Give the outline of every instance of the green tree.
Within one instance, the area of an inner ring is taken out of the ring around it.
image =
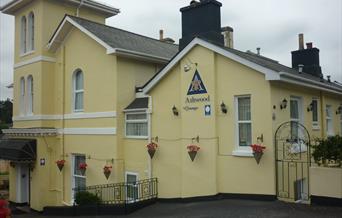
[[[13,112],[12,114],[13,108],[13,104],[10,99],[8,99],[4,101],[0,101],[0,124],[12,124],[12,118]]]

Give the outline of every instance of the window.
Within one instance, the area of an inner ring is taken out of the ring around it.
[[[20,108],[20,113],[21,115],[25,114],[25,80],[23,76],[20,80],[20,100],[19,104]]]
[[[147,114],[145,113],[127,113],[126,116],[126,137],[142,138],[146,138],[148,135],[148,123]]]
[[[318,101],[317,99],[313,99],[312,102],[312,122],[313,128],[319,128],[318,112]]]
[[[86,157],[83,155],[73,155],[73,164],[72,168],[73,180],[73,186],[72,186],[74,190],[77,189],[75,190],[79,189],[78,190],[86,188],[86,176],[82,174],[79,168],[79,164],[82,163],[86,163]]]
[[[237,139],[239,147],[249,147],[252,143],[252,131],[251,110],[251,100],[250,96],[243,96],[241,97],[236,97],[236,103],[237,119],[238,139]]]
[[[332,136],[334,135],[333,124],[333,119],[332,106],[330,105],[326,105],[326,130],[327,136]]]
[[[292,121],[291,124],[291,135],[292,139],[297,140],[299,136],[299,132],[298,125],[297,123],[301,123],[302,121],[302,109],[301,99],[298,97],[291,97],[290,102],[290,121]]]
[[[28,41],[27,45],[28,43],[28,49],[26,50],[30,51],[33,51],[34,49],[34,16],[33,12],[31,12],[28,17]]]
[[[21,53],[24,54],[27,52],[27,21],[25,16],[24,15],[21,19],[21,39],[20,37],[21,45]]]
[[[83,73],[81,70],[77,70],[74,74],[73,83],[74,90],[74,94],[73,99],[74,97],[73,108],[74,112],[82,112],[84,109],[84,82]]]
[[[29,114],[33,114],[33,92],[34,94],[33,89],[33,78],[30,74],[30,76],[28,76],[27,82],[27,86],[28,102],[28,112]]]

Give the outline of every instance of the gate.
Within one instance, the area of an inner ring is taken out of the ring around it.
[[[301,202],[308,202],[310,197],[309,188],[309,178],[310,156],[310,136],[306,128],[298,122],[291,121],[281,124],[275,132],[275,137],[276,181],[277,197],[286,201]]]

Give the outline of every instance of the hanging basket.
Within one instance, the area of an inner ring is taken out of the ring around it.
[[[104,171],[104,174],[107,180],[108,180],[111,174],[111,171]]]
[[[86,168],[81,168],[80,171],[81,175],[84,176],[85,176]]]
[[[197,151],[188,151],[188,153],[190,157],[190,158],[193,162],[197,154]]]
[[[66,161],[64,160],[57,160],[56,163],[59,170],[61,172],[64,167]]]
[[[148,152],[151,159],[152,159],[156,151],[155,149],[148,149]]]
[[[257,163],[258,165],[260,161],[263,154],[263,152],[254,152],[253,155]]]
[[[57,166],[60,172],[61,172],[64,166],[64,164],[57,164]]]

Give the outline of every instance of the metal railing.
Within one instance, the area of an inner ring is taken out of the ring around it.
[[[74,200],[78,192],[88,192],[93,194],[100,198],[102,204],[127,204],[139,202],[147,200],[156,199],[158,196],[158,182],[157,178],[152,178],[150,179],[142,180],[130,183],[121,183],[98,185],[90,186],[83,188],[79,188],[73,189],[74,193]]]

